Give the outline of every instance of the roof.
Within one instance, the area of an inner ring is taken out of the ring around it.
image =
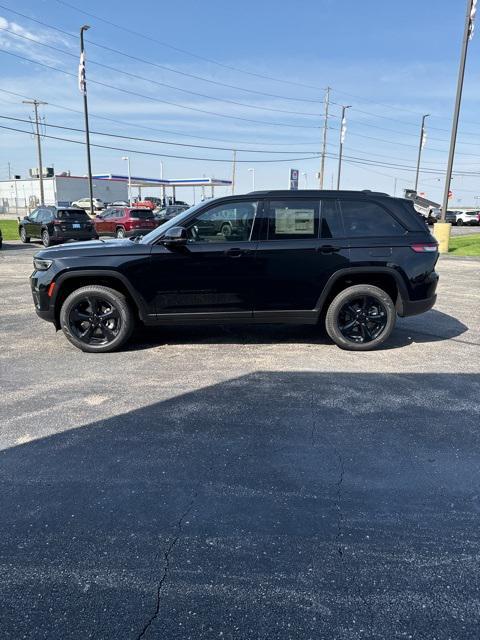
[[[131,175],[130,179],[132,186],[157,186],[155,187],[167,186],[171,187],[178,186],[231,186],[232,180],[213,178],[214,177],[206,178],[180,179],[166,179],[142,177]],[[129,175],[119,174],[105,173],[103,174],[94,174],[92,178],[125,182],[129,181]]]
[[[390,197],[388,193],[369,191],[371,190],[318,190],[309,189],[307,190],[270,190],[250,192],[248,195],[270,196],[291,196],[297,194],[304,196],[319,197],[319,195],[337,196],[346,195],[360,197],[378,196],[385,197]]]

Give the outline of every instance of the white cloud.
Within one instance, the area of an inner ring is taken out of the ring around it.
[[[49,53],[47,48],[43,48],[36,46],[44,44],[57,45],[69,48],[71,47],[70,43],[60,35],[45,29],[44,30],[38,29],[34,33],[16,22],[7,20],[4,16],[0,16],[0,47],[17,54],[32,57],[41,62],[53,62],[58,60],[58,55],[53,52]]]

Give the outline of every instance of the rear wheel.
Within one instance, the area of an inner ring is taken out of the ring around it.
[[[327,311],[325,322],[326,330],[331,339],[341,348],[356,351],[365,351],[374,349],[384,342],[390,335],[395,325],[396,315],[394,303],[390,297],[384,290],[372,285],[354,285],[342,291],[334,298]]]
[[[134,327],[134,316],[124,295],[114,289],[98,285],[89,285],[76,290],[68,296],[62,306],[60,314],[60,324],[65,335],[72,344],[83,351],[96,353],[113,351],[123,345],[129,339]]]
[[[123,227],[119,227],[116,231],[116,238],[121,239],[125,238],[125,230]]]
[[[458,226],[462,226],[464,223],[462,219],[458,219],[456,222],[457,227]]]
[[[21,241],[24,243],[29,243],[30,241],[30,237],[28,237],[26,231],[24,227],[22,226],[20,229],[20,233],[19,233]]]
[[[51,236],[50,235],[48,229],[44,229],[41,234],[41,236],[42,242],[45,247],[47,247],[51,246],[52,242]]]

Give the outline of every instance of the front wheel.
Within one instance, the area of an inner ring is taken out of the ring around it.
[[[394,303],[390,297],[384,290],[372,285],[355,285],[345,289],[338,294],[331,303],[327,311],[325,322],[326,330],[331,339],[341,348],[354,351],[365,351],[375,349],[389,337],[395,325],[396,315]]]
[[[108,352],[118,349],[129,339],[134,327],[134,316],[124,295],[114,289],[98,285],[89,285],[73,291],[65,300],[60,310],[60,325],[67,339],[75,346],[83,351],[95,353]]]
[[[30,237],[28,237],[26,231],[24,227],[22,226],[20,229],[20,238],[22,243],[29,243],[30,241]]]
[[[463,226],[464,223],[462,219],[458,219],[456,222],[456,225],[459,226]]]

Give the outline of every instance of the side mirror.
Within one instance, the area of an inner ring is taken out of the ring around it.
[[[187,244],[187,231],[184,227],[176,226],[178,227],[173,227],[166,232],[162,240],[162,244],[168,248],[172,248],[184,246]]]

